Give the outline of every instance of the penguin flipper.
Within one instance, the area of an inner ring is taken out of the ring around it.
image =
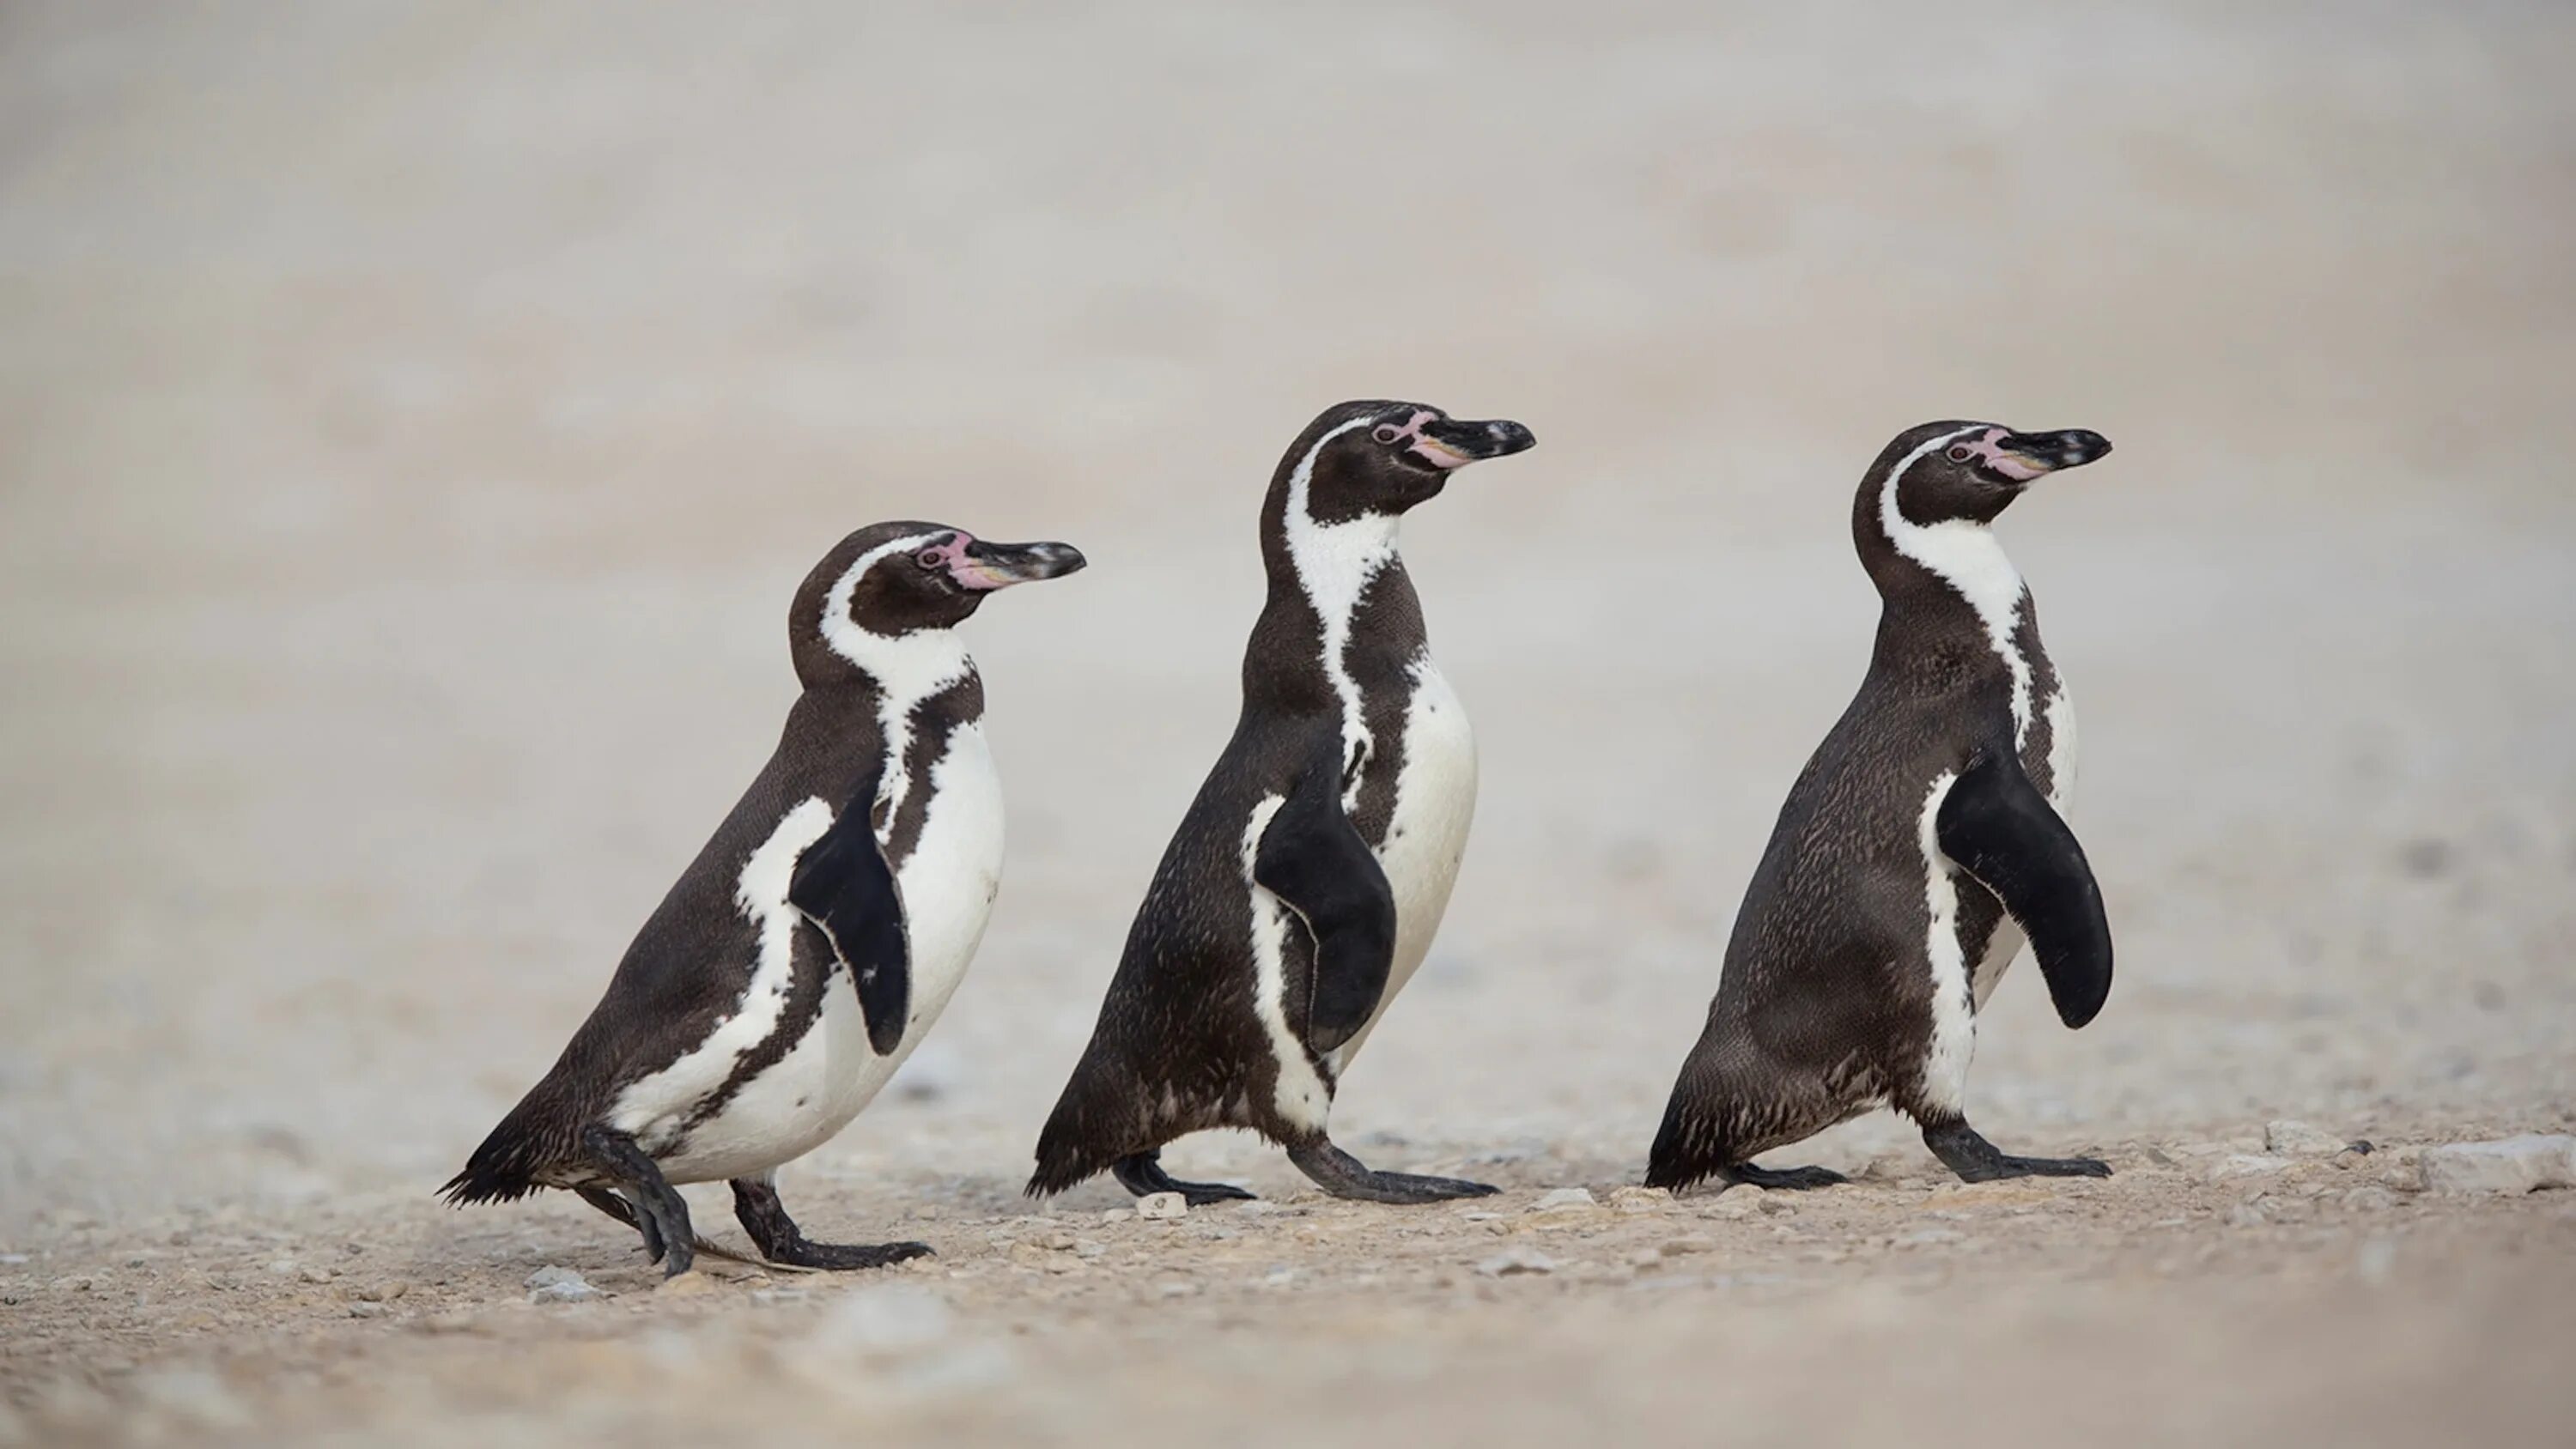
[[[1255,856],[1252,879],[1297,911],[1314,938],[1315,969],[1306,1039],[1317,1052],[1330,1052],[1347,1042],[1364,1027],[1381,1000],[1391,972],[1396,923],[1393,893],[1382,866],[1341,807],[1337,761],[1325,760],[1309,769],[1269,822]]]
[[[1975,760],[1948,790],[1935,819],[1940,849],[1995,895],[2027,935],[2062,1022],[2078,1029],[2093,1019],[2106,1001],[2112,979],[2113,943],[2099,887],[2077,838],[2010,753],[1988,753]]]
[[[790,880],[787,899],[824,934],[838,960],[850,971],[872,1046],[881,1055],[893,1053],[903,1039],[909,1015],[909,969],[907,936],[898,886],[878,844],[871,815],[877,781],[871,776],[819,838],[799,855]]]

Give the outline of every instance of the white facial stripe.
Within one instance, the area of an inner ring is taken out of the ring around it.
[[[1896,551],[1941,578],[1974,609],[2011,678],[2010,704],[2017,747],[2026,735],[2032,712],[2032,671],[2012,639],[2026,591],[2025,584],[1987,525],[1960,518],[1924,525],[1906,519],[1898,503],[1901,481],[1919,460],[1983,428],[1974,425],[1925,441],[1892,469],[1883,488],[1879,511],[1882,526]]]
[[[1321,621],[1321,666],[1341,705],[1345,762],[1362,756],[1372,743],[1364,723],[1360,692],[1344,660],[1358,603],[1375,575],[1394,557],[1399,518],[1389,514],[1368,514],[1330,525],[1316,523],[1309,508],[1313,469],[1321,450],[1335,439],[1370,422],[1362,416],[1324,433],[1299,461],[1290,477],[1284,524],[1291,559],[1302,590]],[[1353,808],[1356,800],[1346,795],[1345,808]]]
[[[1931,973],[1931,1032],[1922,1074],[1921,1094],[1925,1107],[1961,1111],[1965,1079],[1974,1049],[1975,1001],[1957,933],[1958,895],[1952,873],[1954,867],[1937,842],[1937,814],[1957,775],[1947,770],[1933,780],[1918,821],[1919,843],[1925,866],[1925,899],[1930,918],[1925,945]]]
[[[1263,834],[1286,797],[1270,793],[1250,812],[1241,844],[1240,860],[1252,903],[1251,946],[1256,975],[1253,1004],[1278,1063],[1274,1102],[1280,1115],[1292,1123],[1320,1131],[1328,1118],[1331,1096],[1285,1016],[1285,952],[1289,906],[1252,878]]]
[[[886,752],[878,799],[890,812],[900,807],[909,789],[908,771],[902,768],[912,739],[912,711],[918,703],[970,674],[974,667],[961,639],[949,628],[923,628],[889,636],[864,629],[849,614],[855,587],[868,570],[887,558],[910,553],[952,533],[946,530],[892,540],[868,551],[852,564],[827,594],[819,623],[827,647],[871,676],[880,689],[879,719]]]

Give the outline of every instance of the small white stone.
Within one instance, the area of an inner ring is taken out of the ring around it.
[[[135,1379],[132,1389],[136,1399],[183,1425],[206,1430],[237,1430],[247,1428],[252,1418],[222,1378],[210,1369],[193,1367],[155,1369]]]
[[[2348,1140],[2302,1121],[2284,1119],[2267,1123],[2265,1129],[2265,1151],[2274,1155],[2293,1158],[2331,1158],[2351,1146]]]
[[[1476,1271],[1483,1276],[1494,1277],[1549,1274],[1554,1272],[1557,1265],[1548,1255],[1526,1248],[1513,1248],[1483,1260],[1477,1264]]]
[[[576,1271],[557,1265],[546,1265],[531,1273],[524,1282],[530,1290],[529,1301],[539,1303],[588,1301],[606,1296]]]
[[[2219,1179],[2266,1174],[2284,1171],[2292,1165],[2291,1159],[2285,1157],[2245,1153],[2233,1153],[2219,1162],[2210,1174],[2213,1179]]]
[[[1166,1280],[1156,1285],[1156,1292],[1161,1298],[1172,1299],[1193,1296],[1200,1292],[1198,1285],[1191,1282],[1179,1280]]]
[[[2374,1286],[2386,1282],[2393,1272],[2395,1257],[2395,1244],[2386,1238],[2374,1238],[2363,1245],[2357,1258],[2356,1269],[2363,1281]]]
[[[1748,1183],[1732,1185],[1714,1199],[1705,1211],[1707,1215],[1732,1220],[1746,1219],[1761,1211],[1767,1194],[1761,1187]]]
[[[1154,1221],[1169,1221],[1184,1218],[1188,1211],[1187,1199],[1179,1192],[1159,1192],[1143,1196],[1138,1200],[1136,1210],[1139,1217]]]
[[[1116,1224],[1133,1220],[1138,1215],[1130,1208],[1113,1208],[1105,1210],[1102,1214],[1102,1221],[1106,1224]]]
[[[360,1300],[349,1304],[347,1310],[349,1317],[361,1319],[370,1319],[384,1316],[389,1311],[387,1305],[380,1301]]]
[[[1598,1202],[1586,1188],[1570,1187],[1552,1190],[1541,1197],[1533,1206],[1532,1211],[1546,1211],[1558,1209],[1585,1209],[1599,1206]]]
[[[902,1283],[883,1283],[854,1289],[839,1298],[804,1341],[826,1363],[852,1351],[888,1352],[918,1349],[946,1338],[952,1332],[955,1314],[944,1298],[924,1288]]]
[[[2551,1187],[2576,1187],[2576,1136],[2530,1134],[2496,1141],[2452,1144],[2425,1150],[2420,1167],[2426,1189],[2449,1193],[2518,1194]]]

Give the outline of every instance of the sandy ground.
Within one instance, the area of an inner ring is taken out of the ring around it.
[[[2566,7],[2483,4],[2446,13],[2128,3],[2007,6],[942,7],[273,6],[245,15],[13,4],[0,19],[0,1441],[773,1441],[1468,1440],[2279,1442],[2546,1441],[2576,1407],[2576,1193],[2459,1199],[2417,1190],[2422,1145],[2576,1126],[2576,399],[2576,108]],[[795,580],[848,527],[902,515],[1084,546],[1090,573],[999,600],[972,624],[1013,809],[1009,876],[978,967],[898,1089],[782,1184],[817,1236],[927,1239],[937,1259],[860,1282],[712,1267],[676,1294],[578,1202],[451,1214],[429,1192],[553,1056],[635,927],[765,754],[792,689],[781,622]],[[1955,1188],[1899,1122],[1862,1120],[1800,1154],[1865,1176],[1798,1201],[1625,1195],[1706,1000],[1733,905],[1789,778],[1858,679],[1874,605],[1843,532],[1858,470],[1900,426],[1950,414],[2105,431],[2118,455],[2024,502],[2005,527],[2084,712],[2083,832],[2120,931],[2121,981],[2098,1024],[2065,1033],[2024,965],[1985,1019],[1971,1111],[2007,1149],[2106,1151],[2111,1181]],[[1487,1174],[1503,1198],[1411,1212],[1323,1202],[1257,1141],[1194,1139],[1172,1165],[1246,1181],[1266,1204],[1146,1223],[1097,1183],[1041,1208],[1016,1197],[1036,1129],[1080,1047],[1151,862],[1232,717],[1257,495],[1281,446],[1324,403],[1380,394],[1528,421],[1540,450],[1468,476],[1407,532],[1440,656],[1479,726],[1486,780],[1467,868],[1434,956],[1344,1087],[1336,1128],[1374,1163]],[[2367,1159],[2247,1164],[2280,1117],[2381,1144]],[[523,1280],[557,1264],[609,1296],[532,1305]]]

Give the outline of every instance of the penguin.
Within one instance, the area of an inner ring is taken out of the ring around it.
[[[739,1221],[767,1261],[802,1268],[857,1270],[928,1254],[924,1244],[846,1245],[808,1241],[780,1202],[774,1170],[828,1141],[866,1106],[938,1018],[976,951],[997,887],[1003,848],[1003,800],[982,725],[983,684],[955,629],[995,590],[1078,571],[1086,560],[1066,543],[995,544],[943,524],[888,521],[849,534],[814,567],[796,592],[789,619],[793,663],[802,687],[773,756],[632,941],[601,1000],[553,1066],[441,1189],[452,1205],[517,1199],[542,1188],[565,1188],[641,1233],[646,1254],[676,1278],[701,1248],[675,1185],[728,1179]]]
[[[2091,430],[2018,432],[1993,424],[1946,420],[1911,428],[1889,444],[1862,478],[1852,520],[1857,553],[1883,600],[1873,656],[1859,692],[1796,779],[1740,907],[1702,1034],[1681,1069],[1650,1153],[1647,1184],[1677,1191],[1708,1178],[1795,1190],[1843,1181],[1823,1168],[1764,1169],[1749,1159],[1882,1105],[1909,1115],[1931,1151],[1961,1179],[2110,1175],[2103,1161],[2005,1156],[1967,1123],[1963,1099],[1977,1016],[2027,937],[2061,1020],[2080,1029],[2102,1009],[2112,981],[2112,939],[2100,892],[2082,846],[2062,817],[2075,776],[2075,720],[2066,689],[2041,643],[2032,596],[1990,526],[2038,478],[2103,458],[2111,444]]]
[[[1461,421],[1420,403],[1353,400],[1325,410],[1291,444],[1271,479],[1259,525],[1268,589],[1241,666],[1242,709],[1233,734],[1172,837],[1134,921],[1089,1044],[1039,1139],[1029,1196],[1055,1194],[1105,1170],[1136,1195],[1178,1191],[1193,1205],[1252,1195],[1231,1185],[1177,1182],[1159,1166],[1159,1148],[1185,1133],[1220,1127],[1249,1129],[1280,1145],[1307,1176],[1336,1197],[1415,1204],[1495,1191],[1477,1182],[1370,1170],[1330,1141],[1326,1118],[1342,1074],[1422,959],[1445,910],[1470,828],[1478,771],[1465,710],[1430,658],[1421,606],[1396,547],[1405,514],[1441,493],[1457,468],[1533,447],[1531,430],[1513,421]]]

